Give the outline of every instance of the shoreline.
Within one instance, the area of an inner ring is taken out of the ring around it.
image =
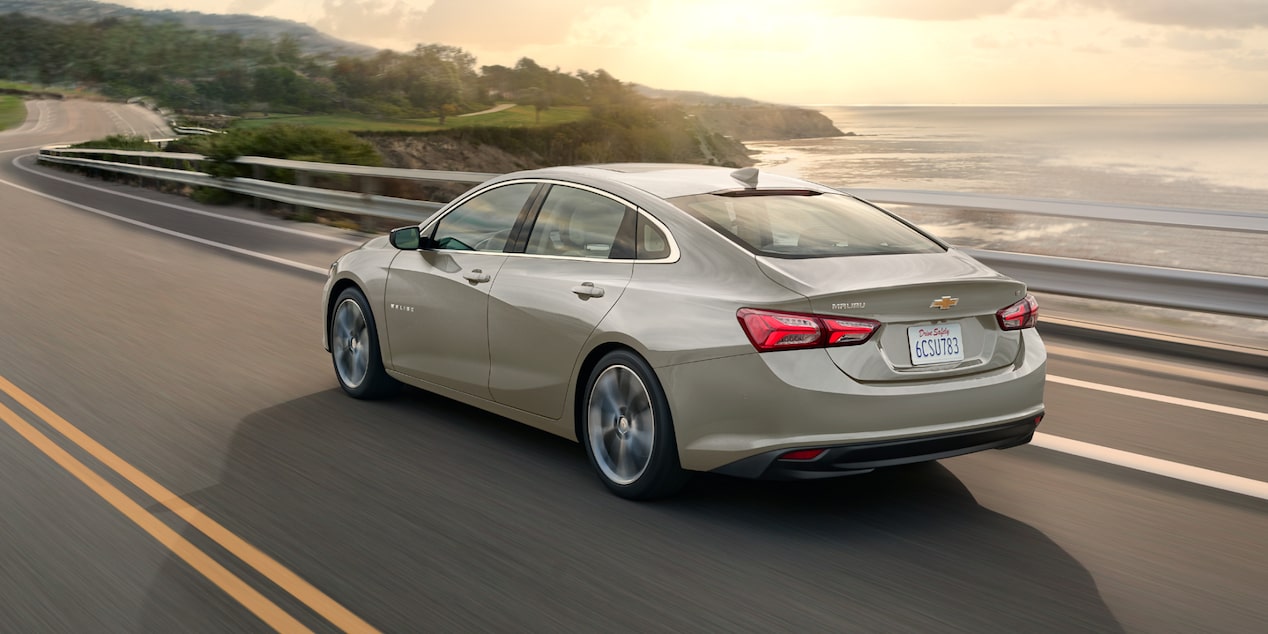
[[[838,129],[854,132],[855,136],[747,142],[757,167],[834,186],[944,191],[1268,214],[1268,165],[1258,158],[1268,143],[1268,106],[1229,105],[1212,108],[1183,106],[1074,106],[1047,113],[1030,108],[1011,108],[1017,116],[996,116],[1001,106],[889,106],[873,108],[822,106],[820,110]],[[1228,108],[1238,109],[1240,116],[1224,116]],[[1153,117],[1136,116],[1143,110],[1153,112]]]

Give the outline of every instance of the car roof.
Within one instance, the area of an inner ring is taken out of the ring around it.
[[[660,198],[665,198],[744,189],[747,185],[736,176],[749,177],[744,171],[731,168],[684,164],[634,163],[615,163],[583,166],[553,167],[507,174],[504,178],[553,178],[600,186],[605,183],[619,183],[642,190]],[[757,189],[793,189],[829,192],[836,190],[795,178],[757,170]]]

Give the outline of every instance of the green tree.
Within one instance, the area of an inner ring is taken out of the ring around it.
[[[294,94],[297,82],[297,78],[294,71],[283,66],[270,66],[258,68],[253,74],[253,99],[270,104],[270,108],[287,105]]]
[[[302,54],[300,43],[297,37],[290,33],[281,35],[274,43],[273,48],[274,57],[277,63],[289,65],[293,66],[301,63]]]
[[[443,127],[447,118],[459,112],[459,108],[456,104],[450,103],[444,103],[439,110],[439,122]]]

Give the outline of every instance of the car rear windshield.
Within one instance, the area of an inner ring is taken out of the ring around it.
[[[940,244],[885,211],[846,195],[804,191],[744,190],[673,198],[670,202],[752,252],[761,255],[791,258],[827,257],[858,255],[936,253],[946,250]]]

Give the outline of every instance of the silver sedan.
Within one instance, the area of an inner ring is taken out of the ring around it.
[[[382,398],[407,384],[579,441],[603,484],[620,496],[642,500],[672,494],[697,470],[754,478],[806,479],[841,475],[1027,443],[1043,416],[1045,350],[1034,328],[1038,306],[1023,284],[1001,275],[883,209],[831,188],[765,172],[679,165],[622,164],[542,169],[503,175],[470,190],[424,222],[372,240],[333,263],[324,293],[326,340],[342,390],[356,398]]]

